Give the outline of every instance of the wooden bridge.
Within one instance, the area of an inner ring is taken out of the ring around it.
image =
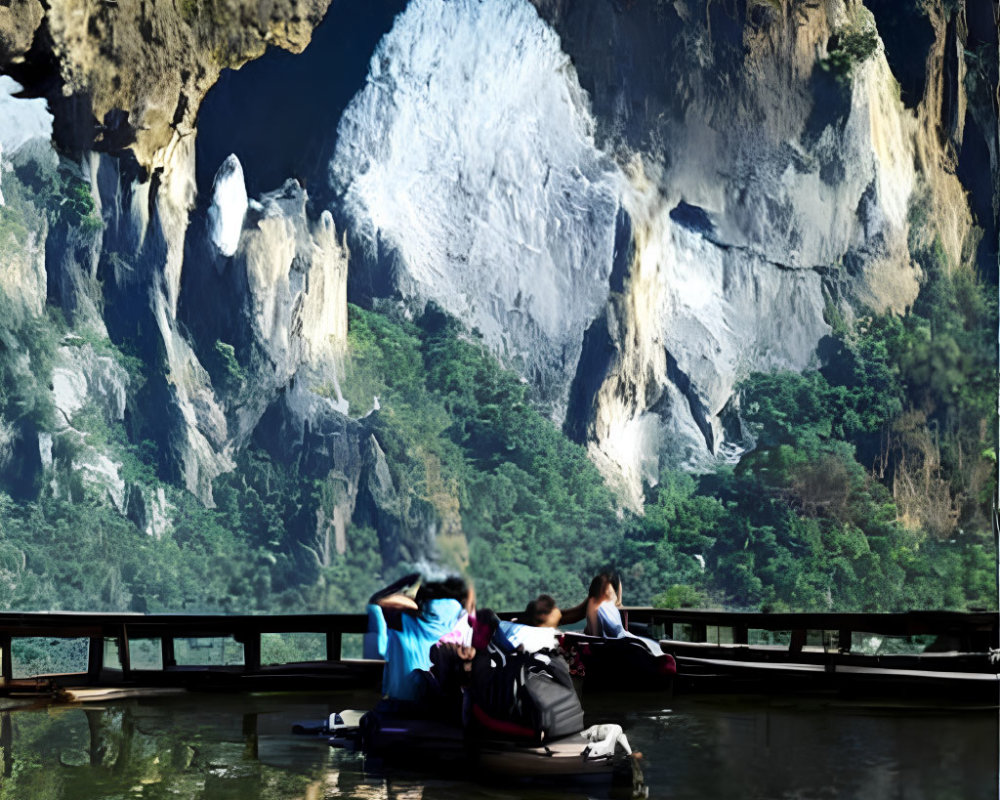
[[[131,692],[170,689],[237,691],[377,687],[383,662],[345,657],[345,637],[351,637],[357,655],[368,620],[364,614],[319,614],[250,616],[65,613],[0,613],[0,695],[67,693],[79,697],[78,690]],[[997,704],[1000,684],[1000,618],[996,613],[912,612],[898,614],[810,613],[771,614],[630,608],[626,612],[630,630],[656,640],[678,661],[677,688],[681,691],[842,691],[886,694],[931,692]],[[80,663],[69,669],[37,670],[20,653],[41,651],[71,642]],[[289,639],[299,641],[298,649],[280,646]]]

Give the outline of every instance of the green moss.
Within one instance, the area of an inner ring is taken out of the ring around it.
[[[199,0],[181,0],[178,9],[182,18],[187,24],[191,25],[197,20],[199,13]]]
[[[840,81],[849,83],[853,75],[855,68],[871,57],[877,50],[879,42],[878,32],[873,26],[863,22],[855,22],[836,31],[830,42],[827,58],[820,62],[821,68],[835,75]]]
[[[231,345],[218,339],[213,347],[217,363],[217,370],[221,375],[222,382],[229,390],[237,390],[243,386],[246,380],[246,372],[240,365],[235,353],[235,348]]]
[[[6,205],[0,206],[0,253],[7,254],[20,252],[26,247],[33,232],[40,233],[43,226],[43,219],[39,210],[32,201],[32,195],[14,172],[4,172],[2,189]]]

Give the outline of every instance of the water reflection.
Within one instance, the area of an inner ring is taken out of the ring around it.
[[[0,712],[1,800],[85,800],[109,798],[196,798],[200,800],[272,800],[344,798],[404,800],[600,797],[628,796],[628,790],[603,783],[567,786],[467,781],[454,774],[416,774],[389,770],[356,754],[330,749],[323,742],[290,734],[293,721],[320,717],[332,710],[369,705],[372,696],[343,693],[311,697],[299,695],[188,695],[178,698],[110,703],[99,707],[60,706]],[[669,702],[651,695],[587,699],[589,717],[624,724],[634,748],[642,751],[651,798],[917,798],[996,798],[998,781],[997,758],[998,725],[995,712],[860,707],[821,703],[737,700],[733,698],[676,698]]]

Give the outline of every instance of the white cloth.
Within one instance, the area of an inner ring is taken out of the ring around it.
[[[616,724],[603,724],[591,726],[580,733],[591,742],[584,751],[584,758],[598,758],[614,756],[617,745],[621,745],[627,755],[632,756],[632,750],[621,726]]]
[[[500,621],[500,630],[514,649],[522,645],[527,652],[536,652],[543,649],[554,648],[558,647],[558,630],[553,628],[537,627],[506,621]]]
[[[598,607],[597,613],[599,630],[596,634],[608,638],[633,638],[643,642],[654,656],[659,656],[663,654],[662,650],[657,642],[634,634],[625,629],[620,612],[612,600],[607,600]]]

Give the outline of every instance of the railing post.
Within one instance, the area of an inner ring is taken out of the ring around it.
[[[733,644],[748,644],[748,626],[745,624],[741,624],[737,623],[732,626]]]
[[[92,685],[100,684],[100,682],[104,659],[104,636],[93,636],[89,639],[88,662],[88,683]]]
[[[0,637],[0,678],[5,689],[9,689],[11,683],[13,679],[12,638],[9,634],[2,634]]]
[[[791,637],[789,647],[789,654],[796,654],[801,653],[806,641],[806,630],[802,629],[796,629],[791,632]]]
[[[131,670],[129,642],[126,625],[122,623],[118,638],[119,659],[122,670],[123,679],[126,680],[130,679],[130,674]]]
[[[242,635],[241,639],[244,647],[244,671],[248,673],[254,673],[259,672],[261,665],[261,633],[258,631],[253,631]]]
[[[840,629],[838,633],[838,651],[842,653],[850,653],[852,646],[852,631],[849,629]]]
[[[326,651],[327,661],[340,661],[342,657],[342,634],[340,630],[328,630],[326,633]]]
[[[162,666],[164,670],[170,667],[176,667],[176,661],[174,643],[174,638],[171,636],[161,636],[161,654]]]

